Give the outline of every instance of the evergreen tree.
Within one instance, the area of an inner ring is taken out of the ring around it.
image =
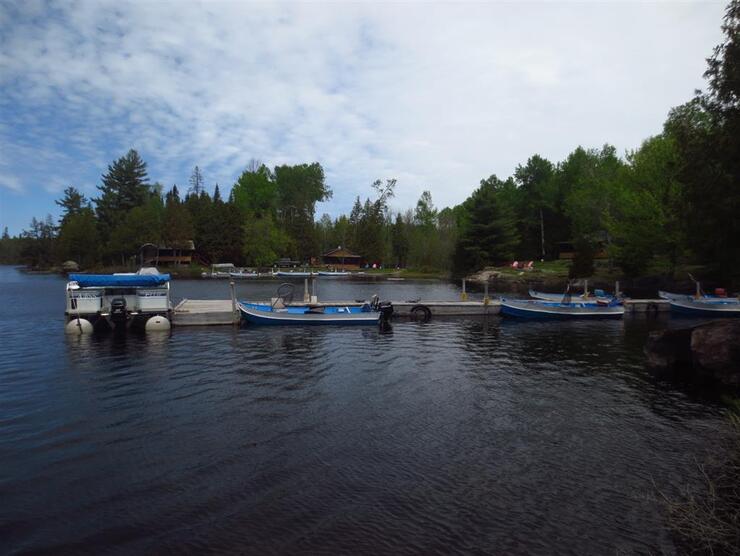
[[[196,196],[200,196],[204,191],[204,181],[202,173],[197,165],[194,168],[189,180],[190,186],[188,193]]]
[[[490,265],[509,261],[514,258],[518,239],[513,209],[507,202],[504,194],[507,183],[503,182],[494,175],[482,181],[480,186],[465,203],[467,214],[467,222],[456,245],[454,259],[455,269],[460,273]],[[513,181],[508,186],[513,188]]]
[[[725,37],[724,42],[716,47],[704,75],[709,81],[709,92],[699,94],[691,101],[672,110],[665,126],[665,132],[675,139],[680,159],[678,177],[684,188],[686,238],[697,259],[713,267],[721,279],[729,284],[740,284],[740,186],[740,52],[740,1],[733,0],[728,5],[722,27]]]
[[[78,212],[68,215],[61,226],[59,234],[59,260],[74,260],[83,267],[93,265],[98,261],[100,249],[100,243],[95,214],[91,207],[87,206],[83,208]]]
[[[96,211],[103,238],[107,239],[117,223],[121,222],[130,210],[145,203],[149,195],[148,179],[145,163],[135,150],[131,149],[128,153],[110,165],[107,173],[102,176],[102,185],[98,186],[101,196],[95,200],[96,206]]]
[[[518,187],[518,201],[516,209],[519,222],[519,230],[522,241],[521,250],[523,255],[529,258],[537,258],[544,259],[547,254],[552,255],[555,250],[551,237],[555,239],[557,232],[557,222],[554,217],[554,208],[557,201],[557,196],[554,182],[555,168],[551,162],[537,155],[532,155],[524,166],[520,165],[516,168],[514,177]]]
[[[61,227],[69,217],[79,214],[83,209],[89,206],[89,203],[83,194],[73,186],[70,186],[65,189],[63,198],[55,201],[58,206],[62,207],[63,212],[59,222]]]

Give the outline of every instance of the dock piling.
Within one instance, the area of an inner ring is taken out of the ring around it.
[[[231,298],[232,306],[232,316],[235,323],[239,323],[239,316],[237,308],[236,296],[235,289],[235,283],[232,279],[229,283],[230,289]]]
[[[467,301],[466,284],[466,280],[464,277],[462,280],[462,284],[461,301]]]
[[[490,304],[489,291],[489,283],[487,279],[484,284],[484,296],[483,301],[484,305],[488,305]]]
[[[311,297],[310,302],[313,303],[318,303],[317,287],[317,283],[316,278],[312,278],[311,289]]]
[[[306,303],[310,303],[310,298],[308,282],[308,278],[304,278],[304,297],[303,301]]]

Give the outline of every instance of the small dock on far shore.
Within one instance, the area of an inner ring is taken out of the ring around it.
[[[206,300],[184,299],[173,309],[173,326],[198,326],[229,325],[238,324],[240,317],[239,310],[235,302],[230,299],[216,300]],[[426,308],[432,317],[437,316],[481,316],[498,314],[500,310],[500,301],[496,300],[482,301],[429,301],[421,300],[417,302],[401,301],[392,301],[395,315],[410,316],[414,308],[421,306]],[[627,299],[624,303],[626,313],[656,313],[669,311],[670,303],[661,299]],[[315,303],[314,305],[337,306],[358,306],[362,304],[355,301],[332,301]],[[304,303],[293,303],[298,306]]]

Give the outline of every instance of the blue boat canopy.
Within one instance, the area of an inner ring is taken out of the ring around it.
[[[78,283],[80,287],[151,287],[163,285],[170,280],[170,274],[142,274],[120,275],[102,274],[98,275],[92,274],[70,274],[69,279]]]

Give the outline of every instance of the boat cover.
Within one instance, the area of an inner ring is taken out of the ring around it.
[[[135,274],[127,275],[120,275],[102,274],[98,275],[92,274],[70,274],[69,279],[78,283],[80,287],[150,287],[162,285],[170,280],[170,274],[144,275]]]

